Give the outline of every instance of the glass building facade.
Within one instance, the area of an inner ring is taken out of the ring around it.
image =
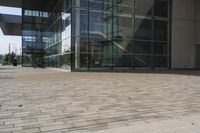
[[[169,69],[171,65],[171,0],[42,0],[23,0],[23,34],[23,66],[44,66],[60,68],[74,71],[103,70],[123,70],[146,69]],[[32,7],[35,3],[40,5],[42,7]],[[30,3],[30,1],[34,2],[30,5],[25,3]]]

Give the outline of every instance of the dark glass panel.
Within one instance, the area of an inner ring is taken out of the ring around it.
[[[168,7],[169,9],[168,3],[169,5],[168,0],[155,0],[154,7],[154,16],[164,17],[168,17]]]
[[[129,7],[120,5],[114,5],[113,8],[113,38],[118,38],[129,39],[133,39],[133,28],[134,24],[133,19],[133,7]]]
[[[129,55],[117,54],[119,55],[113,54],[113,65],[114,69],[121,68],[127,69],[131,69],[132,67],[132,65],[133,55]]]
[[[87,69],[88,67],[89,60],[87,59],[89,59],[89,55],[87,54],[83,54],[77,53],[75,53],[80,55],[77,55],[78,57],[75,56],[75,64],[77,64],[76,68],[82,68]],[[79,58],[79,59],[78,60],[78,58]]]
[[[133,52],[133,40],[129,40],[117,39],[113,39],[113,54],[132,54]]]
[[[136,15],[145,16],[152,15],[152,12],[154,0],[135,0],[135,5],[136,3],[135,7],[135,11]]]
[[[72,2],[72,6],[75,7],[88,8],[88,0],[71,0]]]
[[[80,40],[80,52],[85,53],[89,52],[88,51],[88,48],[90,44],[88,41],[88,38],[84,37],[81,37]],[[78,43],[77,44],[78,46]]]
[[[88,50],[89,42],[88,43],[88,38],[86,37],[72,37],[71,40],[72,38],[71,43],[72,43],[71,46],[71,51],[75,53],[83,53],[87,54]]]
[[[168,39],[168,21],[159,20],[155,20],[154,23],[154,40],[165,41],[169,40]]]
[[[148,19],[136,18],[135,23],[135,39],[144,40],[152,40],[152,20]]]
[[[89,62],[90,66],[90,69],[95,68],[101,69],[102,68],[107,68],[107,69],[111,68],[112,64],[112,54],[90,54],[88,55],[90,60]]]
[[[154,67],[168,67],[167,62],[168,59],[167,56],[154,56]]]
[[[117,5],[120,5],[133,6],[134,4],[134,0],[113,0],[113,4],[115,5],[119,4]]]
[[[153,66],[153,59],[151,55],[135,55],[134,58],[134,66],[137,67],[144,67],[145,69],[145,67],[149,68]]]
[[[75,1],[73,0],[63,0],[64,10],[68,10],[71,6],[72,5],[72,1]]]
[[[154,48],[153,46],[154,51],[154,55],[167,55],[168,53],[167,54],[168,48],[166,43],[154,43]]]
[[[134,43],[134,53],[137,54],[153,54],[153,50],[152,52],[153,48],[152,50],[153,46],[152,48],[152,42],[137,41]]]

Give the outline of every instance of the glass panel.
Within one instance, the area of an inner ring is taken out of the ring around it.
[[[103,13],[105,12],[95,11],[90,11],[89,14],[90,18],[89,16],[89,36],[95,38],[99,38],[101,37],[106,40],[107,39],[112,38],[112,22],[109,18],[108,20],[109,13],[107,12]]]
[[[132,67],[132,65],[133,55],[119,55],[121,54],[115,55],[114,53],[113,58],[113,65],[114,69],[121,68],[127,69],[131,69]]]
[[[113,4],[115,5],[116,4],[120,5],[133,6],[134,2],[133,0],[113,0]]]
[[[88,62],[89,57],[88,54],[80,54],[80,58],[78,60],[76,57],[75,61],[76,60],[75,62],[78,64],[76,64],[76,68],[80,69],[79,68],[87,69],[88,67],[89,60]],[[79,54],[79,53],[78,52],[78,54]]]
[[[169,40],[168,39],[168,21],[156,20],[154,22],[154,40],[165,41]]]
[[[112,53],[112,42],[104,39],[103,37],[98,37],[100,38],[90,38],[89,41],[90,39],[88,47],[90,53],[93,54],[105,54]]]
[[[61,46],[61,54],[64,54],[72,52],[71,51],[71,37],[70,37],[66,39],[65,39],[60,43],[62,43]]]
[[[23,56],[22,60],[23,66],[31,66],[32,63],[31,54],[23,54]]]
[[[43,65],[51,67],[68,68],[66,65],[69,59],[71,59],[70,54],[71,56],[71,29],[72,31],[71,22],[71,5],[70,0],[49,0],[45,1],[35,0],[30,4],[30,1],[23,0],[22,2],[24,15],[22,18],[23,24],[23,53],[25,54],[29,52],[31,55],[32,62],[32,66],[41,66]],[[38,5],[37,8],[33,5]]]
[[[67,70],[71,70],[71,54],[65,54],[58,56],[59,60],[59,68],[66,69]]]
[[[88,0],[71,0],[72,2],[72,6],[75,7],[87,8],[88,6]]]
[[[164,17],[168,17],[168,8],[169,8],[168,4],[168,0],[155,0],[154,7],[154,16]]]
[[[153,59],[151,55],[135,55],[134,59],[135,67],[145,67],[143,68],[147,67],[148,67],[148,68],[153,66]]]
[[[132,67],[145,67],[149,68],[166,66],[166,63],[170,52],[168,44],[170,44],[169,35],[170,17],[168,11],[170,8],[169,0],[58,0],[34,0],[31,4],[26,0],[22,0],[23,4],[23,28],[22,32],[23,40],[23,54],[30,57],[32,66],[37,66],[43,64],[40,62],[44,62],[50,67],[57,67],[67,69],[71,69],[70,64],[73,69],[83,69],[87,70],[104,68],[109,69],[128,69],[132,69]],[[33,6],[37,4],[38,5],[37,9]]]
[[[135,39],[144,40],[152,40],[152,20],[146,19],[136,18],[135,23]]]
[[[90,69],[95,68],[102,69],[106,69],[104,68],[110,69],[112,66],[112,54],[91,54],[89,55],[90,63],[89,61],[90,67]]]
[[[168,67],[167,62],[167,56],[155,56],[154,59],[154,67]]]
[[[134,43],[134,50],[135,54],[153,54],[153,52],[152,49],[153,51],[152,42],[137,41]]]
[[[153,47],[154,51],[154,55],[167,55],[168,47],[167,49],[167,44],[165,43],[154,43],[154,49]]]
[[[133,37],[133,28],[134,24],[133,19],[133,7],[124,6],[120,5],[114,5],[113,8],[113,38],[119,38],[128,39],[132,39]]]
[[[136,3],[135,8],[136,15],[145,16],[152,15],[152,12],[154,0],[135,0],[135,5]]]
[[[118,54],[116,55],[121,54],[133,54],[133,40],[126,40],[118,39],[114,39],[113,42],[113,54]]]
[[[72,35],[75,36],[88,36],[88,10],[78,8],[74,8],[73,10],[72,23],[73,24],[72,29]]]

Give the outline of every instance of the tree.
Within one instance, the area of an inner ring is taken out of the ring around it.
[[[14,52],[8,54],[6,54],[4,59],[2,63],[2,65],[11,65],[12,63],[12,62],[16,56]]]

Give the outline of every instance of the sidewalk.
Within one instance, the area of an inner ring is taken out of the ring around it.
[[[48,69],[38,69],[7,66],[0,66],[0,133],[92,133],[103,133],[102,129],[106,133],[200,133],[199,125],[200,117],[200,78],[199,71],[188,71],[168,73],[92,73],[66,72]]]
[[[124,127],[120,127],[106,130],[95,132],[96,133],[200,133],[200,115],[193,115],[191,116],[179,116],[178,118],[174,119],[162,120],[158,120],[143,122],[136,122],[132,125],[134,126]]]

